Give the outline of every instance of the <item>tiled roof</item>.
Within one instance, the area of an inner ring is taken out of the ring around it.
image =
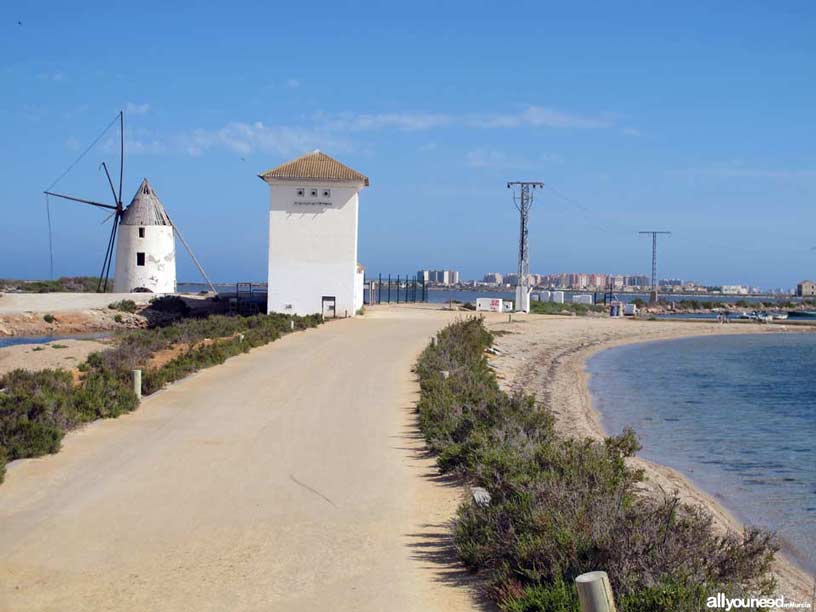
[[[263,179],[335,181],[344,182],[361,182],[366,186],[370,185],[368,177],[348,167],[322,152],[314,151],[258,175]]]
[[[120,224],[145,226],[156,225],[172,225],[161,202],[147,179],[144,179],[133,199],[124,211]]]

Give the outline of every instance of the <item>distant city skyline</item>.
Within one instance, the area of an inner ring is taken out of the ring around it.
[[[816,122],[812,121],[816,100],[816,6],[806,1],[657,4],[546,5],[523,1],[509,12],[494,4],[418,2],[353,9],[343,3],[316,2],[306,7],[249,2],[233,10],[203,5],[194,10],[149,0],[139,5],[140,13],[163,15],[145,27],[120,27],[133,19],[133,7],[92,1],[80,4],[8,6],[0,26],[1,125],[5,146],[0,149],[0,194],[5,220],[0,226],[0,277],[48,278],[48,230],[43,189],[60,176],[122,108],[125,112],[126,157],[123,199],[128,202],[146,176],[215,282],[266,279],[268,193],[257,174],[314,149],[322,149],[372,178],[360,197],[359,260],[370,274],[407,273],[441,264],[458,270],[463,278],[478,279],[488,270],[515,270],[518,244],[518,217],[505,182],[519,179],[544,181],[532,207],[529,232],[531,270],[650,271],[650,243],[638,230],[672,230],[658,246],[658,276],[693,279],[702,284],[738,284],[789,288],[816,275],[813,229],[816,225]],[[103,211],[51,202],[56,276],[98,275],[107,241]],[[110,196],[99,162],[116,160],[114,140],[106,136],[57,186],[93,200]],[[179,251],[178,279],[199,280],[192,262]],[[517,35],[520,14],[524,16],[525,36]]]
[[[529,275],[533,286],[582,290],[592,290],[651,289],[651,278],[645,274],[624,274],[569,272],[543,274],[534,272]],[[795,293],[802,283],[798,283],[792,287],[761,287],[745,283],[702,283],[693,280],[676,278],[658,278],[658,287],[660,291],[675,292],[684,291],[693,292],[720,291],[725,294],[788,293]],[[511,287],[517,284],[518,276],[517,272],[487,272],[479,278],[466,278],[461,276],[457,270],[440,268],[435,270],[427,269],[416,272],[416,279],[431,284],[450,286],[454,285]],[[377,279],[380,275],[375,275],[368,278]],[[399,276],[412,278],[411,274]],[[391,275],[393,281],[399,275]]]

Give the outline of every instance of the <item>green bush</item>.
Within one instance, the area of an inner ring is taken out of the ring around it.
[[[740,535],[719,536],[713,530],[711,517],[698,508],[685,505],[672,495],[658,500],[637,493],[642,474],[628,467],[625,461],[640,449],[633,431],[601,441],[565,439],[555,433],[553,415],[528,395],[502,393],[484,355],[493,340],[480,319],[472,318],[445,327],[421,355],[416,367],[420,382],[419,425],[442,471],[455,473],[490,492],[492,500],[486,508],[469,501],[460,506],[453,527],[454,544],[465,566],[484,575],[487,593],[503,610],[578,610],[572,581],[583,572],[606,569],[623,612],[669,610],[698,610],[705,594],[716,590],[735,595],[748,592],[767,593],[774,587],[769,575],[770,563],[779,545],[768,532],[750,528]]]
[[[97,288],[99,283],[99,279],[95,277],[62,277],[57,280],[35,281],[0,279],[0,286],[2,286],[24,292],[31,293],[70,292],[97,292]],[[111,293],[113,285],[112,279],[109,279],[107,291]]]
[[[138,400],[131,386],[110,372],[102,370],[89,372],[80,386],[75,392],[73,396],[74,407],[79,418],[84,421],[89,421],[101,418],[115,418],[138,407]]]
[[[0,387],[6,390],[0,396],[0,444],[9,460],[46,454],[58,451],[63,432],[78,422],[71,400],[72,378],[68,372],[57,370],[46,370],[35,372],[16,370],[0,377]]]
[[[588,305],[588,304],[561,303],[547,302],[531,301],[530,306],[530,312],[534,314],[553,314],[574,313],[579,316],[584,316],[591,312],[604,312],[606,307],[601,304]]]
[[[500,607],[507,612],[535,612],[539,611],[556,612],[581,612],[579,600],[574,585],[566,584],[561,578],[550,585],[537,584],[519,589],[510,588],[499,600]]]
[[[111,303],[108,306],[109,309],[116,310],[129,313],[135,313],[138,307],[136,303],[132,300],[123,300]]]
[[[45,322],[50,324],[55,322],[57,320],[56,319],[53,315],[49,313],[50,314],[46,314],[42,317]]]

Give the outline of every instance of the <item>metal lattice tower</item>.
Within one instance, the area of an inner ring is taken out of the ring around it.
[[[671,232],[667,231],[653,231],[640,231],[639,234],[644,235],[652,235],[652,256],[651,279],[651,292],[650,301],[656,302],[658,289],[657,280],[657,235],[671,235]]]
[[[529,312],[529,261],[528,228],[529,212],[533,202],[533,191],[537,188],[543,188],[543,182],[525,181],[512,181],[507,183],[507,188],[512,189],[515,206],[520,213],[520,232],[518,266],[518,276],[516,294],[516,311]]]

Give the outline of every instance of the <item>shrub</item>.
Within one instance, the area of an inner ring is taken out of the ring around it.
[[[90,372],[84,379],[82,384],[73,395],[73,405],[79,418],[84,421],[89,421],[101,418],[114,418],[135,409],[138,404],[138,399],[130,386],[110,372],[102,370]]]
[[[45,322],[50,324],[55,322],[57,320],[56,319],[52,314],[48,313],[43,316],[43,319]]]
[[[565,439],[556,434],[552,414],[528,395],[502,393],[483,353],[493,340],[480,319],[470,318],[443,329],[421,355],[416,367],[420,380],[419,425],[442,471],[452,471],[491,492],[491,502],[486,508],[469,501],[460,506],[453,527],[454,545],[465,566],[485,576],[487,594],[505,610],[579,610],[573,584],[576,575],[601,568],[608,572],[622,612],[702,609],[705,596],[715,590],[735,595],[770,592],[774,583],[769,576],[770,563],[779,546],[773,536],[763,530],[747,529],[742,535],[716,535],[711,517],[698,508],[682,504],[674,495],[655,500],[637,493],[642,474],[628,467],[625,461],[640,449],[633,431],[601,441]]]
[[[111,303],[108,306],[109,309],[116,310],[129,313],[134,313],[137,309],[137,304],[132,300],[123,300]]]
[[[544,302],[530,301],[530,312],[534,314],[554,314],[573,313],[579,316],[584,316],[591,312],[605,312],[605,306],[601,304],[595,304],[591,305],[585,304]]]
[[[35,372],[15,370],[0,378],[0,388],[5,388],[5,392],[0,395],[0,444],[9,460],[46,454],[58,451],[63,432],[77,422],[71,401],[72,377],[68,372],[57,370],[46,370]]]
[[[174,314],[182,316],[186,316],[190,314],[190,308],[184,300],[178,296],[166,295],[151,300],[150,305],[150,309],[159,312],[170,314]]]
[[[117,313],[114,317],[114,322],[118,323],[122,323],[123,322],[123,318],[122,315]]]

